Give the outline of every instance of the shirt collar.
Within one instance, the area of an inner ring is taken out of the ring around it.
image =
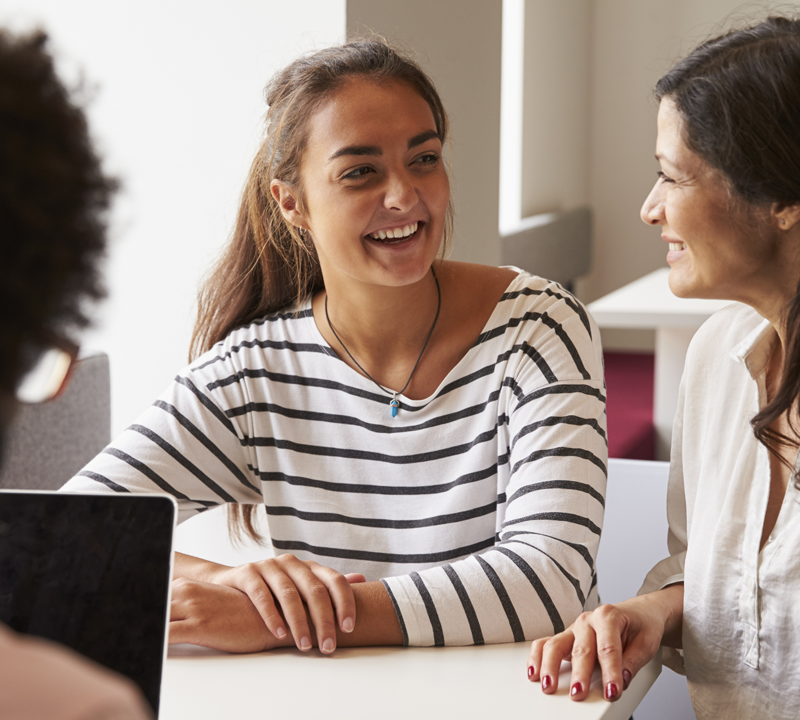
[[[771,355],[774,345],[778,341],[777,334],[769,320],[765,319],[755,328],[738,344],[731,349],[730,357],[736,361],[744,364],[751,377],[756,378],[763,373]]]

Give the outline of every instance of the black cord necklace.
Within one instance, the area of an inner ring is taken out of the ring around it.
[[[368,378],[385,393],[392,396],[390,403],[391,413],[392,417],[396,417],[398,412],[399,404],[397,397],[405,391],[409,384],[417,368],[436,326],[440,312],[441,306],[441,291],[439,281],[434,269],[430,267],[436,284],[438,298],[436,315],[421,351],[411,372],[403,388],[399,391],[392,391],[387,389],[378,383],[360,364],[349,351],[337,333],[330,320],[328,312],[327,293],[325,299],[325,309],[326,319],[331,330],[339,343],[350,358],[364,375]]]

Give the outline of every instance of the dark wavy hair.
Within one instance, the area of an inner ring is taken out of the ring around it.
[[[87,324],[84,301],[104,295],[96,265],[105,248],[106,214],[117,182],[104,175],[89,136],[85,116],[55,72],[46,34],[40,31],[18,37],[0,29],[0,224],[0,394],[10,395],[39,346],[52,334],[65,335]]]
[[[683,119],[683,140],[689,148],[722,174],[728,185],[734,202],[765,214],[773,203],[800,204],[800,17],[769,17],[756,25],[728,32],[705,42],[673,67],[656,85],[655,95],[658,100],[668,98],[674,102]],[[770,428],[778,418],[787,415],[793,431],[791,410],[797,407],[800,396],[800,289],[799,285],[795,296],[785,309],[786,347],[783,373],[777,395],[751,421],[755,435],[769,450],[786,462],[777,450],[781,447],[798,446],[796,441]]]

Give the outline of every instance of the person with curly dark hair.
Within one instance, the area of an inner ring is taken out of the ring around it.
[[[105,175],[91,142],[84,114],[57,76],[47,46],[47,36],[41,31],[18,37],[0,29],[0,442],[23,386],[32,389],[24,380],[51,348],[74,348],[69,336],[87,323],[85,303],[103,296],[97,265],[105,246],[107,212],[117,181]],[[140,720],[149,716],[144,702],[130,682],[64,648],[40,639],[21,636],[0,625],[0,717],[70,719],[115,717],[123,720]],[[37,388],[41,399],[56,391],[66,372],[66,365],[55,385]]]
[[[105,175],[92,145],[82,109],[75,104],[54,71],[52,59],[46,50],[47,37],[42,31],[20,39],[0,31],[0,216],[3,225],[0,234],[0,348],[0,390],[6,400],[14,391],[23,373],[51,338],[87,325],[83,302],[98,299],[104,295],[97,267],[105,247],[106,215],[117,181]]]

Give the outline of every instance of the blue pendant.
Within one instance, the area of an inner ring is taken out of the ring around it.
[[[393,398],[390,403],[391,410],[391,414],[393,418],[397,416],[398,411],[399,403],[396,398]]]

